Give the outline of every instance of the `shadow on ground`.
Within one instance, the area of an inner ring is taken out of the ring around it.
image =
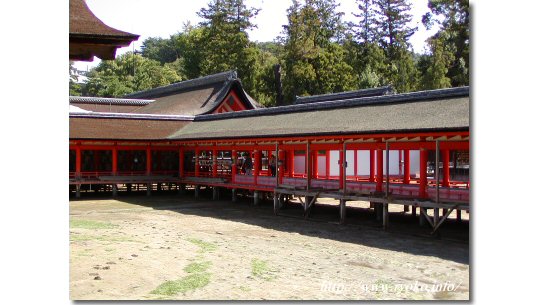
[[[121,202],[150,208],[175,211],[183,214],[207,217],[239,222],[264,228],[286,232],[293,232],[304,235],[350,243],[360,244],[371,247],[420,255],[437,257],[464,264],[469,264],[469,221],[458,222],[454,219],[448,219],[440,229],[437,236],[430,235],[431,227],[420,227],[418,217],[414,217],[409,213],[390,213],[390,227],[384,231],[379,222],[375,221],[373,210],[369,209],[347,207],[347,221],[345,225],[338,225],[339,215],[337,206],[321,204],[315,206],[307,220],[303,218],[302,207],[298,204],[291,204],[281,211],[278,217],[273,214],[272,200],[261,200],[259,205],[254,206],[253,201],[248,192],[239,195],[236,203],[231,203],[231,193],[225,189],[220,191],[220,200],[212,201],[211,189],[201,189],[200,199],[195,199],[193,190],[187,190],[184,195],[177,195],[177,191],[167,191],[153,192],[149,198],[144,192],[121,193],[115,199]],[[71,198],[71,200],[98,199],[110,199],[112,194],[108,192],[84,193],[82,199]]]

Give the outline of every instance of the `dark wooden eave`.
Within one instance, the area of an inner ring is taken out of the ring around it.
[[[138,39],[140,35],[133,34],[115,29],[105,24],[94,15],[88,7],[84,0],[70,0],[70,23],[69,36],[70,60],[91,61],[96,56],[104,60],[110,60],[115,58],[117,48],[128,46],[133,41]]]

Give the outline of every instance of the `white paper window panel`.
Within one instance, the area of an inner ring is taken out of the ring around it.
[[[323,176],[327,175],[326,174],[326,156],[318,156],[318,175]]]
[[[418,150],[410,150],[410,174],[413,178],[413,176],[418,176],[420,172],[420,151]]]
[[[304,174],[306,173],[305,168],[306,170],[305,164],[305,160],[306,156],[294,156],[294,173],[299,174]]]
[[[358,175],[370,175],[370,151],[368,150],[359,150],[357,151],[358,161]],[[375,154],[374,156],[374,161],[375,159]]]
[[[338,163],[339,159],[339,151],[337,150],[331,150],[329,156],[330,154],[330,173],[328,173],[332,176],[339,176],[340,172],[340,168]]]

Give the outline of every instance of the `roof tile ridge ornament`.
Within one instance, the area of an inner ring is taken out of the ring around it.
[[[237,73],[233,70],[227,71],[209,75],[174,83],[167,85],[154,88],[146,90],[139,91],[124,95],[123,98],[142,98],[148,96],[156,96],[162,94],[172,93],[188,89],[212,84],[220,82],[225,82],[233,78],[237,79]]]
[[[366,97],[387,95],[392,94],[396,94],[394,88],[389,83],[389,85],[371,88],[367,88],[348,91],[331,93],[317,95],[307,96],[296,96],[295,99],[294,104],[299,104],[312,103],[322,101],[350,99]]]

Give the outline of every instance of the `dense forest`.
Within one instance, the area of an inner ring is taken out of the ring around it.
[[[312,95],[375,87],[390,84],[399,92],[404,92],[469,85],[469,0],[428,0],[429,12],[421,18],[426,29],[438,24],[439,31],[427,40],[428,51],[424,54],[413,53],[408,39],[418,30],[411,26],[411,0],[356,0],[353,22],[344,23],[336,0],[293,0],[287,11],[287,22],[278,38],[271,42],[252,42],[246,31],[255,27],[253,21],[260,9],[245,6],[244,0],[211,0],[209,4],[198,12],[203,21],[196,25],[187,24],[181,31],[168,38],[149,38],[144,41],[140,52],[131,52],[118,56],[114,61],[103,61],[88,72],[86,83],[77,83],[70,64],[70,95],[117,97],[133,92],[233,69],[237,71],[246,91],[261,103],[267,106],[293,103],[296,96]],[[281,75],[282,97],[277,99],[277,74]]]

